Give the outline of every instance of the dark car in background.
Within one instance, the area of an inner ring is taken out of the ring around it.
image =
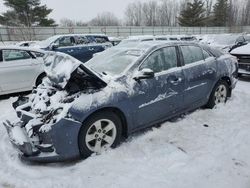
[[[43,41],[37,42],[38,43],[31,45],[34,47],[40,48],[44,50],[50,51],[61,52],[68,54],[84,63],[91,59],[92,58],[94,54],[101,52],[108,48],[112,47],[112,45],[109,41],[107,36],[99,34],[69,34],[65,35],[56,35],[49,38]]]
[[[122,137],[139,130],[167,120],[173,117],[203,106],[211,108],[220,103],[226,102],[236,84],[237,68],[237,61],[235,57],[223,54],[217,50],[194,43],[152,41],[150,42],[139,42],[132,47],[119,46],[111,48],[99,54],[84,64],[69,56],[59,53],[48,53],[45,62],[48,78],[37,88],[29,98],[21,98],[13,104],[20,120],[17,124],[7,120],[4,124],[9,134],[11,142],[21,151],[23,159],[31,161],[50,162],[70,160],[81,157],[85,158],[94,153],[100,153],[108,148],[117,146],[120,142]]]

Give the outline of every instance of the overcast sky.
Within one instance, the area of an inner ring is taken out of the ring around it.
[[[126,7],[128,3],[139,1],[137,0],[41,0],[42,4],[46,4],[48,7],[53,9],[53,11],[50,15],[50,17],[54,19],[59,23],[59,21],[63,18],[67,18],[71,19],[76,20],[88,21],[93,18],[99,13],[106,11],[112,12],[114,14],[120,19],[123,19],[124,13]],[[6,7],[3,4],[3,0],[0,0],[0,13],[6,11]],[[145,2],[150,0],[140,0],[141,2]]]

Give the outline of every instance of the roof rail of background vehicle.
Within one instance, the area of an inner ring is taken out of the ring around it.
[[[161,40],[154,40],[150,41],[144,41],[142,42],[138,41],[133,43],[133,45],[128,44],[127,46],[126,44],[119,46],[121,45],[119,45],[114,48],[121,48],[129,50],[135,49],[133,50],[148,50],[154,48],[158,48],[166,46],[177,45],[183,45],[188,44],[199,45],[195,42],[183,41],[179,41]]]
[[[79,33],[71,33],[69,34],[61,34],[50,36],[52,37],[56,37],[71,36],[106,36],[104,37],[108,36],[104,34],[100,34],[88,33],[83,33],[85,34]]]
[[[41,49],[29,47],[22,47],[14,45],[11,45],[7,46],[0,46],[0,50],[18,50],[33,51],[43,53],[45,53],[45,51]]]

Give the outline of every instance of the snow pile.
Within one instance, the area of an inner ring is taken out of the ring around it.
[[[108,151],[101,155],[93,156],[86,160],[69,164],[45,165],[32,165],[21,162],[17,156],[16,150],[11,146],[6,132],[3,126],[0,127],[0,160],[1,164],[0,173],[0,187],[14,187],[18,188],[41,187],[53,187],[57,188],[70,187],[98,187],[103,188],[107,187],[136,188],[141,187],[150,188],[154,187],[161,188],[192,188],[196,187],[209,188],[248,188],[250,180],[250,172],[249,168],[250,162],[250,129],[249,122],[250,100],[250,82],[246,82],[240,81],[235,90],[232,97],[226,105],[221,105],[212,110],[204,109],[198,110],[174,122],[166,122],[159,128],[154,128],[146,132],[142,132],[133,136],[126,142],[116,149]],[[11,107],[12,99],[0,100],[0,121],[7,118],[14,120],[16,119],[14,111]]]

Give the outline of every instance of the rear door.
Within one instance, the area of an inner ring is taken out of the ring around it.
[[[208,50],[204,49],[203,50],[204,58],[206,67],[206,71],[203,74],[206,76],[207,80],[207,84],[208,82],[207,87],[208,88],[207,99],[210,95],[210,91],[211,92],[217,80],[217,69],[218,71],[216,60],[217,62],[216,57],[213,56]]]
[[[186,82],[185,85],[185,90],[184,103],[185,107],[189,107],[196,106],[205,102],[206,100],[207,95],[209,92],[209,86],[208,69],[205,62],[203,52],[201,47],[194,45],[182,45],[181,44],[180,49],[182,55],[183,65],[183,70]]]
[[[38,73],[37,70],[38,65],[40,68],[40,64],[36,62],[36,59],[33,59],[34,57],[26,51],[13,49],[2,50],[3,61],[0,64],[0,85],[4,93],[5,92],[26,89],[31,89]]]

